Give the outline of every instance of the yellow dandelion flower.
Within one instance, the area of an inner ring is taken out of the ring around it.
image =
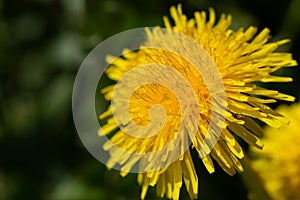
[[[265,145],[263,151],[258,151],[254,149],[251,149],[254,157],[253,167],[258,173],[262,179],[266,189],[274,200],[287,200],[285,199],[293,200],[300,199],[300,165],[299,167],[300,159],[300,102],[291,106],[284,105],[279,107],[277,111],[282,113],[290,120],[290,124],[286,125],[279,129],[276,129],[268,127],[265,130],[265,134],[262,140]]]
[[[197,124],[191,124],[193,120],[193,114],[186,115],[185,110],[194,111],[192,107],[185,108],[181,111],[179,100],[169,89],[159,84],[145,84],[134,91],[130,97],[129,104],[129,111],[131,119],[140,126],[147,126],[151,120],[152,113],[148,114],[150,109],[154,105],[159,104],[167,109],[161,119],[165,119],[163,126],[158,128],[159,133],[150,137],[138,138],[127,134],[119,127],[113,116],[113,108],[109,107],[107,111],[100,115],[100,120],[107,119],[106,123],[101,130],[100,135],[114,133],[109,142],[104,145],[104,149],[109,152],[111,157],[108,162],[108,166],[121,165],[126,163],[121,173],[124,177],[133,165],[138,161],[138,157],[131,158],[129,153],[145,153],[159,150],[170,143],[178,134],[178,128],[181,121],[185,124],[183,128],[185,134],[176,145],[168,148],[168,154],[159,159],[164,160],[171,155],[174,148],[179,149],[190,140],[193,148],[197,151],[209,173],[214,172],[213,158],[229,175],[244,171],[239,161],[244,155],[242,149],[236,140],[235,135],[240,137],[251,145],[261,149],[263,145],[258,137],[262,134],[262,130],[255,120],[259,120],[273,127],[280,127],[282,123],[288,123],[284,117],[265,105],[279,100],[294,101],[293,97],[257,86],[254,82],[290,82],[291,78],[273,76],[271,73],[282,67],[288,67],[298,65],[290,53],[273,52],[280,46],[290,41],[284,40],[267,43],[270,38],[269,29],[265,29],[256,35],[257,28],[251,27],[245,30],[241,28],[236,31],[229,29],[231,22],[231,16],[222,14],[217,24],[214,10],[209,8],[209,16],[204,12],[195,12],[194,18],[188,20],[179,3],[177,8],[172,5],[170,12],[175,23],[173,27],[167,17],[163,18],[166,28],[188,36],[204,48],[215,64],[221,76],[226,94],[225,117],[225,123],[211,122],[213,101],[206,82],[190,63],[175,54],[159,49],[140,49],[136,51],[125,51],[123,56],[118,58],[108,55],[107,60],[111,65],[106,71],[109,78],[118,81],[137,66],[154,63],[160,63],[174,69],[182,75],[188,82],[197,95],[197,105],[196,112],[201,113],[197,118]],[[156,170],[138,174],[138,183],[142,185],[141,199],[144,199],[149,186],[157,186],[157,195],[161,197],[165,196],[171,199],[179,199],[180,188],[184,182],[191,200],[197,198],[198,190],[198,179],[190,153],[188,148],[178,159],[166,166]],[[206,143],[210,147],[210,140],[207,134],[210,123],[215,123],[215,127],[221,127],[221,134],[216,143],[209,149],[203,147]],[[153,31],[147,30],[147,43],[157,42],[157,38],[164,38],[164,32],[157,26]],[[112,100],[114,85],[103,88],[102,92],[108,101]],[[190,48],[186,47],[183,41],[184,51],[193,56],[200,57],[204,55],[200,52],[195,52]],[[159,76],[159,79],[164,79],[163,73],[153,68],[149,73]],[[115,150],[111,145],[116,145],[126,152]],[[195,137],[190,137],[188,133],[196,131]],[[142,77],[146,72],[141,68],[139,72]],[[160,116],[162,110],[156,110]],[[184,89],[180,92],[184,95]],[[155,131],[157,127],[152,127]]]

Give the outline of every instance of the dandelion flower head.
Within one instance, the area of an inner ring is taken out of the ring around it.
[[[264,145],[259,138],[263,132],[256,120],[277,128],[288,121],[282,116],[265,104],[276,102],[278,100],[294,101],[294,98],[288,95],[259,87],[255,82],[291,82],[292,78],[275,76],[271,73],[283,67],[288,67],[297,65],[291,54],[283,52],[274,52],[278,47],[289,42],[289,40],[283,40],[268,43],[270,36],[267,27],[257,34],[257,28],[252,26],[246,29],[241,28],[235,32],[229,28],[232,19],[231,15],[222,14],[217,22],[214,10],[210,7],[208,15],[205,11],[194,13],[194,18],[189,19],[184,15],[180,3],[178,7],[172,6],[170,12],[174,22],[173,26],[167,17],[163,18],[166,29],[177,31],[190,37],[204,48],[215,64],[222,78],[226,95],[225,116],[225,123],[220,125],[215,122],[210,121],[212,102],[207,86],[204,80],[191,64],[177,55],[158,49],[140,49],[136,51],[124,51],[124,56],[117,58],[108,55],[107,60],[111,65],[105,72],[111,80],[118,81],[129,71],[140,65],[152,63],[161,63],[174,69],[182,75],[189,83],[197,95],[199,113],[195,137],[189,138],[190,127],[196,127],[189,124],[194,114],[186,115],[182,112],[176,97],[169,89],[158,84],[147,84],[135,90],[129,101],[129,111],[132,121],[141,126],[145,126],[150,122],[149,108],[158,103],[165,108],[167,117],[163,127],[157,135],[147,138],[136,138],[125,133],[117,124],[113,116],[112,107],[100,115],[100,120],[106,120],[106,124],[102,128],[101,135],[107,135],[114,132],[108,144],[104,144],[104,149],[110,153],[109,165],[124,165],[127,170],[120,173],[125,176],[130,168],[137,160],[131,159],[130,155],[113,150],[111,143],[116,145],[128,152],[139,152],[144,153],[158,150],[167,145],[178,134],[178,128],[180,120],[184,121],[184,131],[185,135],[175,148],[180,149],[182,144],[191,139],[191,148],[182,153],[180,157],[166,167],[154,171],[138,174],[138,183],[142,186],[141,199],[145,198],[149,186],[156,186],[157,195],[161,197],[165,196],[171,199],[178,199],[181,187],[184,183],[191,199],[196,199],[198,192],[198,178],[190,152],[191,149],[196,150],[209,173],[214,173],[213,159],[219,164],[224,171],[230,175],[244,171],[239,161],[244,155],[243,151],[235,137],[239,137],[254,147],[261,149]],[[210,123],[215,123],[215,126],[221,126],[222,130],[216,144],[210,146],[209,141],[204,140]],[[146,43],[154,42],[159,38],[163,37],[163,32],[159,26],[151,31],[147,31]],[[107,100],[111,102],[114,89],[114,84],[101,90]],[[202,56],[199,52],[195,52],[183,45],[185,51],[194,56]],[[212,148],[203,153],[202,146],[206,144]],[[151,72],[164,78],[161,73],[153,70]],[[169,148],[167,156],[172,153],[172,148]],[[190,111],[193,106],[186,108]]]
[[[275,129],[268,126],[265,130],[265,135],[262,139],[265,145],[263,151],[259,151],[255,149],[251,149],[251,153],[254,155],[253,167],[258,173],[262,179],[266,189],[274,200],[285,199],[295,200],[300,198],[300,190],[299,192],[300,184],[300,104],[298,103],[290,106],[283,105],[278,108],[277,111],[285,115],[290,120],[290,124],[284,126],[280,129]]]

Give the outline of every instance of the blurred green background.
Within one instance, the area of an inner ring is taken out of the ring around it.
[[[105,39],[122,31],[138,27],[162,25],[162,15],[169,15],[169,7],[182,1],[168,0],[122,0],[0,0],[0,52],[1,86],[0,101],[1,105],[0,122],[0,199],[51,199],[55,200],[82,199],[114,199],[118,200],[139,199],[140,188],[136,182],[136,174],[130,174],[125,178],[121,178],[118,172],[113,170],[109,171],[89,154],[80,141],[73,123],[71,105],[71,99],[73,83],[78,69],[85,56],[99,43]],[[292,38],[292,43],[280,49],[293,52],[295,58],[299,63],[300,23],[300,0],[254,0],[250,1],[232,0],[186,0],[182,2],[184,12],[192,18],[193,11],[214,7],[218,15],[222,12],[233,14],[233,23],[231,27],[235,30],[241,26],[246,28],[250,25],[258,26],[260,30],[265,27],[270,28],[274,40],[286,38]],[[248,199],[249,189],[239,176],[230,177],[217,166],[216,173],[209,175],[199,160],[195,160],[198,175],[200,180],[199,199],[214,199],[218,200],[231,199]],[[283,75],[290,75],[296,80],[289,84],[270,84],[265,86],[299,97],[300,91],[300,75],[299,68],[291,68],[277,72]],[[155,188],[150,188],[146,199],[158,199],[155,194]],[[183,186],[181,194],[182,199],[187,199],[187,194]]]

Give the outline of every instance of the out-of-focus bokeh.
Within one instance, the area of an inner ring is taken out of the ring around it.
[[[76,73],[85,57],[95,46],[105,39],[122,31],[138,27],[162,25],[162,15],[169,15],[169,7],[181,2],[185,13],[191,18],[194,10],[207,10],[210,6],[216,9],[218,16],[223,12],[233,14],[233,20],[232,29],[236,30],[241,26],[246,28],[251,25],[258,26],[260,31],[265,27],[271,28],[272,40],[287,38],[292,39],[292,43],[280,49],[292,52],[295,58],[299,63],[300,51],[299,47],[300,39],[300,0],[258,0],[246,1],[234,0],[230,1],[218,0],[187,0],[183,1],[171,0],[130,0],[126,1],[116,0],[0,0],[0,66],[1,84],[0,101],[1,105],[0,120],[0,199],[33,199],[60,200],[79,199],[102,200],[113,199],[117,200],[134,199],[139,199],[140,188],[136,182],[136,174],[131,174],[123,179],[116,170],[108,171],[105,166],[93,158],[82,145],[73,123],[71,106],[72,88]],[[230,177],[217,167],[215,174],[209,175],[199,160],[195,159],[197,171],[200,180],[199,199],[247,199],[249,195],[249,183],[245,183],[239,175]],[[277,73],[295,78],[293,83],[263,85],[300,98],[300,72],[298,67],[278,71]],[[154,188],[150,188],[146,199],[157,199]],[[181,194],[182,199],[189,199],[183,186]],[[279,106],[278,102],[273,107]]]

